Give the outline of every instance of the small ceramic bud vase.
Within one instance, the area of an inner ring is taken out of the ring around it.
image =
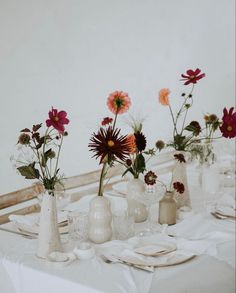
[[[60,238],[59,230],[58,226],[57,215],[56,198],[54,192],[54,191],[45,190],[45,191],[42,197],[42,202],[41,206],[40,219],[39,230],[38,243],[37,256],[45,259],[51,252],[58,251],[62,251],[62,246]]]
[[[168,191],[167,191],[164,196],[159,202],[159,223],[162,224],[166,224],[171,225],[176,224],[176,220],[177,206],[176,201],[174,197],[174,192]]]
[[[98,244],[101,243],[111,240],[112,236],[112,225],[111,227],[112,219],[112,215],[109,201],[106,197],[102,196],[96,196],[96,197],[92,199],[90,203],[89,218],[89,239],[93,242]]]

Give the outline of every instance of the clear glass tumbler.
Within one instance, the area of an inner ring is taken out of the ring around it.
[[[88,213],[84,212],[77,211],[73,211],[68,213],[68,237],[70,241],[80,242],[84,242],[88,240],[88,232],[89,224],[88,217]]]

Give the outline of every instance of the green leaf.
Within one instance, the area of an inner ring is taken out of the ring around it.
[[[53,153],[52,149],[47,150],[43,155],[42,153],[42,166],[45,167],[46,167],[47,162],[50,157]]]
[[[136,171],[136,173],[142,173],[144,172],[146,168],[145,159],[143,155],[142,154],[138,154],[135,160],[134,164],[134,168]]]
[[[22,166],[17,168],[17,169],[20,173],[23,176],[27,179],[39,179],[40,174],[38,170],[34,167],[35,163],[33,163],[26,166]]]

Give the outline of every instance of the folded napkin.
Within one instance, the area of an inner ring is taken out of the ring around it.
[[[29,226],[37,226],[39,225],[40,217],[40,213],[31,213],[33,214],[21,215],[15,215],[13,214],[9,216],[9,219],[10,221],[15,223],[16,224],[21,224]],[[59,224],[66,221],[67,219],[67,214],[69,214],[65,211],[60,211],[62,212],[58,212],[58,224]]]
[[[213,211],[213,213],[216,213],[226,217],[235,218],[236,216],[236,208],[235,195],[233,195],[229,193],[225,194],[217,201],[217,202]]]

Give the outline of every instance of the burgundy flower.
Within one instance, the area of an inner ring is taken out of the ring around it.
[[[150,171],[149,172],[148,171],[144,177],[144,180],[147,185],[154,185],[156,182],[157,176],[154,172]]]
[[[104,126],[112,123],[113,119],[114,118],[106,117],[102,120],[101,124],[103,125],[101,126]]]
[[[126,162],[126,164],[129,168],[132,164],[132,163],[131,159],[127,159]]]
[[[225,107],[223,111],[224,114],[222,118],[223,122],[223,123],[220,127],[220,131],[221,131],[223,136],[227,138],[232,138],[236,137],[236,112],[232,112],[234,111],[234,107],[231,107],[229,110],[229,112]]]
[[[186,161],[184,155],[180,153],[177,154],[176,155],[175,153],[174,158],[180,162],[181,163],[186,163]]]
[[[145,150],[146,146],[146,138],[143,133],[138,131],[138,132],[134,134],[136,140],[136,144],[138,151],[142,152],[143,151]]]
[[[63,133],[65,129],[64,125],[69,123],[69,119],[67,117],[66,119],[67,113],[64,111],[59,111],[58,113],[58,110],[52,107],[52,110],[48,112],[49,118],[46,122],[47,127],[53,126],[53,127],[61,133]]]
[[[174,182],[173,185],[174,189],[179,193],[181,194],[184,193],[185,189],[184,184],[180,182]]]
[[[196,84],[198,80],[203,79],[201,78],[205,77],[205,73],[200,74],[201,72],[201,70],[197,68],[195,71],[190,69],[188,70],[187,70],[186,74],[183,74],[180,76],[184,78],[180,80],[186,81],[185,82],[184,85],[187,85],[191,83],[194,84]]]
[[[125,161],[126,160],[129,153],[129,148],[126,142],[126,136],[124,136],[120,135],[120,129],[113,129],[110,125],[107,129],[101,128],[100,129],[97,134],[93,134],[91,140],[90,138],[91,143],[89,145],[90,151],[96,152],[95,153],[94,157],[99,158],[100,156],[100,164],[104,162],[102,161],[106,158],[108,159],[108,163],[110,163],[117,158],[123,161]]]

